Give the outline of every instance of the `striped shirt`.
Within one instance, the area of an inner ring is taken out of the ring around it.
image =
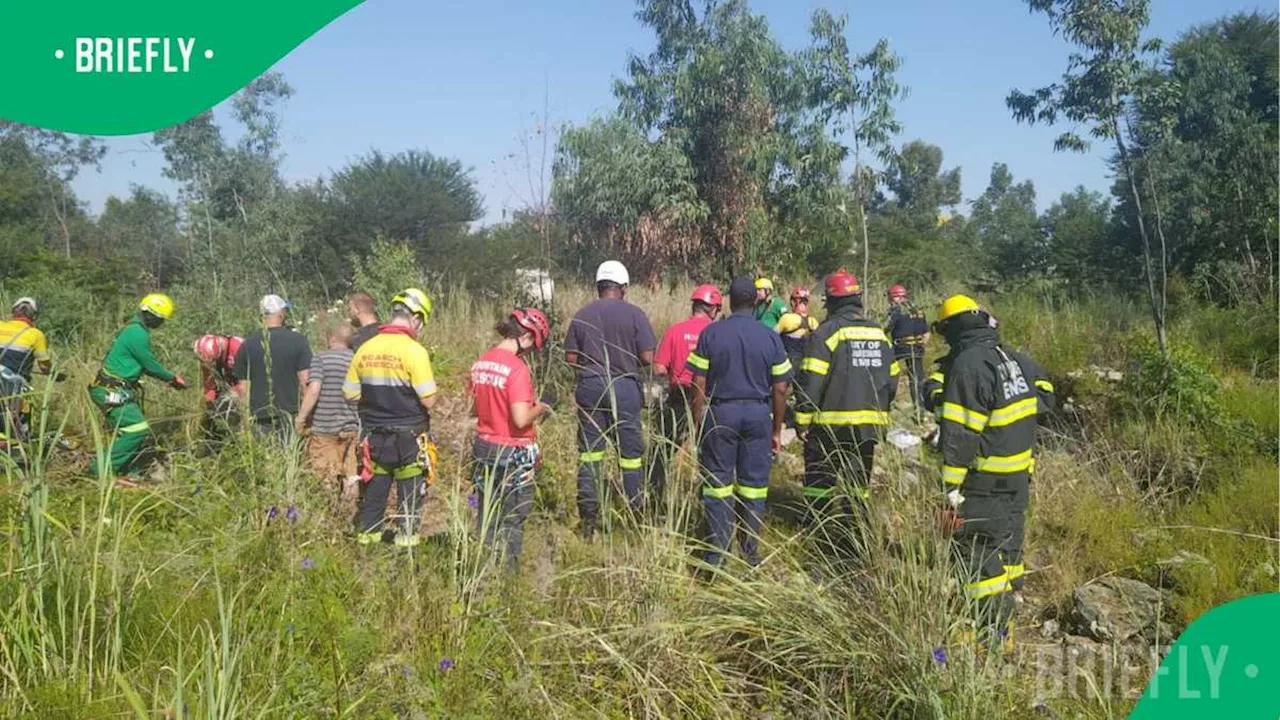
[[[313,359],[309,383],[320,383],[320,394],[311,419],[312,432],[325,435],[336,435],[343,431],[357,430],[359,423],[355,410],[347,403],[343,395],[343,384],[354,353],[348,349],[333,349],[317,353]]]

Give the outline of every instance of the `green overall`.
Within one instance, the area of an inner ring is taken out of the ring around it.
[[[175,376],[161,365],[151,350],[150,331],[137,315],[120,331],[103,361],[99,376],[89,390],[91,399],[104,412],[109,430],[116,435],[111,445],[109,460],[112,473],[117,475],[129,473],[152,433],[142,410],[139,382],[144,374],[166,382],[173,380]],[[90,467],[90,475],[100,474],[96,456]]]

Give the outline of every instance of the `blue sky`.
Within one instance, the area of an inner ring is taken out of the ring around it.
[[[417,148],[457,159],[472,168],[485,202],[485,222],[500,222],[504,212],[523,207],[530,194],[520,141],[543,117],[544,98],[551,124],[580,123],[613,110],[612,81],[623,74],[628,53],[648,54],[654,37],[634,19],[635,4],[627,0],[476,0],[438,3],[419,0],[368,0],[301,45],[276,66],[296,90],[283,112],[284,175],[291,180],[309,180],[342,167],[349,160],[376,148],[388,152]],[[1031,16],[1021,0],[881,0],[877,2],[792,0],[751,0],[753,10],[766,15],[777,38],[790,50],[807,44],[809,15],[818,6],[848,14],[851,48],[862,51],[883,35],[906,61],[899,77],[911,93],[897,108],[905,130],[899,142],[919,138],[942,146],[946,167],[961,166],[966,200],[984,191],[992,162],[1006,162],[1017,179],[1033,179],[1041,208],[1078,184],[1105,191],[1109,184],[1101,150],[1085,155],[1052,152],[1054,129],[1016,125],[1003,103],[1010,88],[1027,89],[1054,81],[1064,69],[1069,47],[1051,34],[1042,16]],[[96,214],[109,195],[127,195],[131,184],[143,184],[175,196],[176,188],[161,176],[162,157],[147,135],[112,138],[101,173],[85,172],[75,187]],[[1246,0],[1153,0],[1151,32],[1169,41],[1191,25],[1260,5]]]

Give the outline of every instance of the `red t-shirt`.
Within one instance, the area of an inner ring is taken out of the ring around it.
[[[671,384],[683,386],[692,386],[693,374],[686,367],[687,356],[696,348],[700,332],[712,322],[709,317],[700,313],[669,327],[662,337],[654,357],[654,364],[666,366]]]
[[[511,417],[511,404],[518,402],[536,403],[530,371],[524,361],[511,352],[495,347],[487,352],[471,366],[468,385],[474,398],[478,423],[477,429],[479,438],[488,442],[509,446],[527,446],[534,441],[536,434],[535,425],[520,430],[513,425]]]

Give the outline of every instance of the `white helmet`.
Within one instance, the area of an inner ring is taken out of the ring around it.
[[[11,310],[16,313],[21,307],[26,306],[28,307],[31,313],[37,313],[39,309],[37,302],[34,298],[27,296],[18,298],[12,305]]]
[[[596,277],[596,282],[609,281],[621,285],[629,285],[629,274],[626,268],[620,261],[610,260],[600,264],[597,270]]]

